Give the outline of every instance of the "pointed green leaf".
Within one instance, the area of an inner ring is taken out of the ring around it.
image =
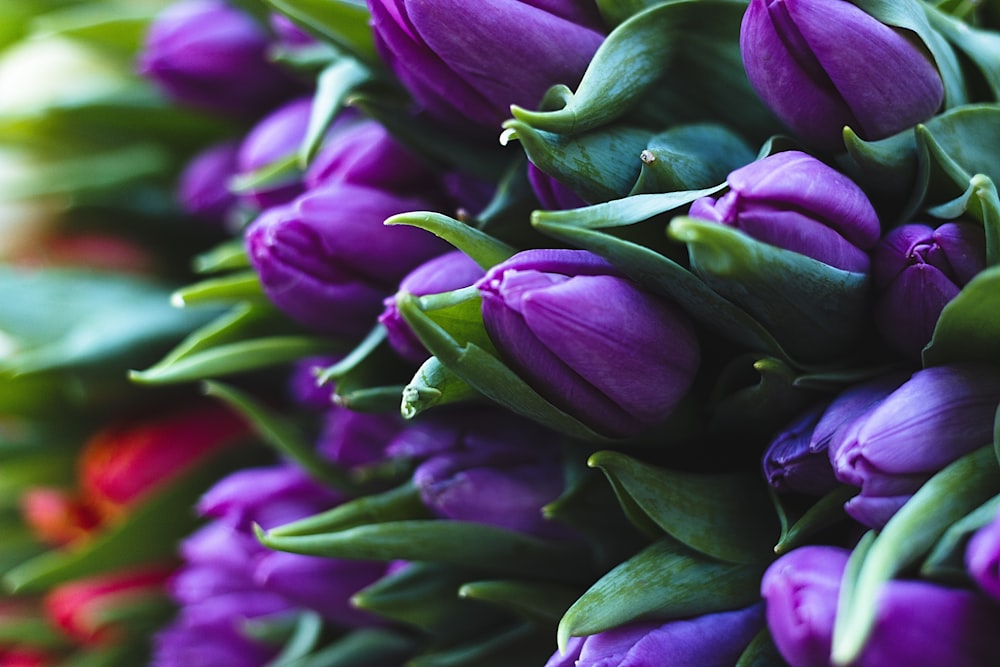
[[[322,145],[325,134],[333,119],[342,109],[348,98],[358,86],[370,79],[372,75],[368,68],[351,58],[340,58],[323,69],[317,78],[307,130],[298,154],[300,168],[305,169],[316,155]]]
[[[858,494],[858,488],[842,486],[822,497],[810,506],[804,513],[788,526],[783,528],[782,533],[774,548],[775,554],[780,555],[787,553],[793,549],[804,544],[818,532],[846,518],[846,514],[843,509],[844,504],[852,497]]]
[[[985,231],[987,266],[995,266],[1000,263],[1000,198],[993,180],[983,174],[976,174],[969,180],[969,186],[961,196],[950,202],[927,209],[930,215],[946,220],[958,219],[967,214],[982,223]]]
[[[384,492],[360,497],[321,513],[273,528],[268,532],[271,537],[288,537],[318,535],[346,530],[360,526],[389,522],[431,518],[431,514],[421,501],[419,492],[413,484],[409,482]]]
[[[416,649],[414,640],[398,632],[380,628],[364,628],[352,631],[338,638],[332,643],[309,655],[281,664],[280,667],[380,667],[387,664],[402,664]],[[279,665],[269,665],[269,667],[279,667]]]
[[[403,224],[418,227],[432,233],[448,242],[468,256],[482,268],[487,269],[506,260],[515,253],[516,249],[469,225],[439,213],[422,211],[401,214],[390,217],[385,221],[386,225]]]
[[[741,655],[735,667],[788,667],[774,643],[768,627],[758,633]]]
[[[216,382],[209,381],[202,384],[205,394],[219,399],[232,408],[249,422],[263,441],[270,446],[280,455],[289,459],[314,479],[346,494],[351,495],[358,492],[358,486],[345,471],[320,456],[312,445],[304,439],[293,423],[286,419],[282,419],[249,394],[234,387]]]
[[[713,432],[727,435],[754,434],[764,438],[769,438],[812,398],[813,394],[795,386],[796,372],[788,365],[777,359],[749,354],[736,356],[724,370],[715,392],[719,395],[712,407],[710,428]],[[737,388],[731,389],[730,384],[735,384]],[[752,370],[755,377],[746,372]]]
[[[257,189],[270,188],[288,184],[301,178],[302,173],[299,164],[297,155],[293,153],[282,157],[249,173],[241,173],[230,179],[228,186],[231,191],[236,194],[248,194]]]
[[[947,15],[930,4],[923,5],[931,26],[943,35],[946,40],[970,59],[982,73],[991,91],[993,98],[1000,98],[1000,62],[997,58],[997,54],[1000,50],[1000,36],[993,30],[978,29],[967,22]]]
[[[202,274],[249,268],[250,264],[243,238],[237,238],[222,243],[213,248],[194,257],[193,266],[195,271]]]
[[[359,526],[335,532],[302,536],[281,536],[260,530],[257,536],[264,545],[277,550],[325,557],[383,561],[404,560],[437,562],[472,568],[501,575],[549,577],[559,581],[575,580],[589,568],[578,560],[578,546],[546,541],[519,533],[483,524],[445,520],[408,520]]]
[[[950,526],[937,542],[920,567],[920,576],[961,584],[970,583],[965,562],[965,551],[969,540],[976,531],[994,520],[1000,508],[1000,494],[987,501]]]
[[[424,362],[402,392],[401,415],[407,419],[412,419],[432,407],[476,399],[480,394],[435,357],[431,356]]]
[[[580,588],[548,582],[508,580],[488,580],[467,583],[462,585],[458,592],[459,597],[489,602],[535,622],[554,625],[579,596]]]
[[[655,216],[673,211],[690,204],[698,198],[715,194],[727,187],[724,182],[719,185],[700,190],[696,190],[651,194],[637,194],[614,200],[576,209],[553,211],[536,211],[532,213],[532,224],[543,231],[551,227],[570,226],[585,229],[602,229],[626,226],[647,220]]]
[[[501,144],[505,145],[512,140],[520,142],[529,160],[544,172],[556,178],[587,201],[596,202],[620,198],[631,192],[639,176],[642,163],[640,156],[653,134],[650,130],[622,125],[609,125],[571,136],[540,130],[520,120],[512,119],[503,123],[505,130],[501,136]]]
[[[832,655],[835,663],[850,664],[860,654],[872,630],[878,609],[877,600],[883,584],[927,553],[953,523],[997,493],[1000,488],[1000,469],[991,444],[960,458],[936,474],[894,515],[875,539],[860,566],[857,579],[847,606],[838,608],[837,617],[845,620],[835,629]]]
[[[755,160],[754,151],[733,131],[722,125],[710,123],[696,123],[679,125],[653,136],[640,155],[642,164],[640,176],[631,194],[698,190],[725,181],[730,172]]]
[[[856,340],[866,316],[868,275],[838,269],[803,255],[760,242],[737,230],[717,223],[680,216],[671,221],[667,232],[672,238],[687,244],[693,269],[714,291],[738,304],[763,325],[794,357],[814,361],[830,358],[847,350]]]
[[[601,451],[591,456],[588,465],[602,469],[620,495],[624,494],[664,531],[688,547],[714,558],[735,563],[764,562],[773,557],[772,546],[778,534],[778,523],[764,483],[757,474],[735,473],[706,474],[675,471],[644,464],[626,455],[612,451]]]
[[[947,304],[940,315],[930,344],[923,352],[924,365],[930,366],[963,361],[972,361],[986,363],[1000,363],[1000,350],[996,343],[1000,334],[1000,267],[992,267],[975,276],[952,301]]]
[[[318,613],[310,611],[304,611],[299,614],[291,637],[276,657],[269,663],[269,667],[287,667],[294,664],[310,653],[315,647],[320,638],[323,627],[323,620]]]
[[[409,662],[407,667],[508,667],[512,665],[529,665],[540,664],[551,655],[551,639],[546,632],[530,624],[523,624],[507,629],[498,629],[484,637],[471,638],[467,643],[418,656]]]
[[[765,567],[764,563],[742,564],[720,561],[689,550],[671,539],[663,538],[607,573],[574,603],[562,618],[558,631],[559,646],[563,650],[569,637],[591,635],[639,620],[680,618],[743,607],[759,600],[760,578]]]
[[[217,278],[208,279],[175,291],[171,297],[171,303],[176,307],[186,307],[205,303],[228,302],[238,302],[248,300],[266,300],[258,274],[253,269]]]
[[[601,441],[608,439],[597,434],[574,418],[550,404],[498,359],[489,352],[472,342],[460,343],[423,311],[418,298],[405,293],[397,296],[397,306],[407,323],[432,354],[459,377],[483,395],[521,415],[542,423],[554,429],[584,440]]]
[[[357,56],[367,62],[377,62],[373,36],[369,25],[370,15],[365,3],[354,0],[266,0],[267,4],[305,28],[311,33]]]

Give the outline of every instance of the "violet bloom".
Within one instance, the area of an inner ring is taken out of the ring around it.
[[[740,47],[749,81],[761,98],[792,131],[806,142],[827,150],[843,150],[842,129],[847,125],[869,141],[885,138],[932,117],[941,105],[945,91],[938,70],[915,34],[883,24],[846,0],[752,0],[741,24]]]
[[[237,174],[247,175],[272,164],[296,155],[306,135],[312,107],[312,98],[304,97],[286,103],[260,120],[241,142],[237,157]],[[297,173],[289,178],[241,193],[241,197],[258,209],[264,209],[289,202],[304,189],[301,178]]]
[[[473,123],[495,129],[509,116],[512,103],[534,109],[550,86],[560,83],[575,87],[604,38],[594,3],[571,0],[496,0],[486,3],[472,3],[461,0],[369,0],[377,46],[381,56],[418,103],[440,120]]]
[[[919,358],[921,351],[930,341],[937,321],[943,309],[975,275],[986,267],[985,235],[981,225],[962,222],[945,223],[936,229],[924,224],[907,224],[889,231],[876,248],[873,258],[873,276],[878,297],[875,309],[875,321],[882,334],[892,347],[911,358]]]
[[[477,284],[483,298],[482,313],[487,332],[506,362],[546,399],[600,433],[616,437],[632,435],[667,418],[691,386],[700,360],[699,344],[688,318],[677,306],[640,289],[599,256],[581,250],[527,250],[490,269]]]
[[[571,638],[565,655],[554,654],[544,667],[656,667],[672,665],[687,665],[701,667],[732,667],[757,633],[764,627],[763,606],[758,604],[739,610],[713,613],[681,620],[644,622],[617,628],[583,638]]]
[[[975,667],[1000,663],[1000,645],[995,638],[995,629],[1000,626],[1000,606],[973,592],[919,581],[892,580],[883,585],[872,634],[859,659],[851,667],[941,667]],[[831,667],[830,652],[840,584],[849,554],[845,549],[823,546],[805,546],[786,554],[771,565],[763,576],[761,588],[767,609],[767,622],[776,646],[791,667]]]
[[[994,418],[1000,398],[1000,370],[963,363],[929,368],[915,372],[911,378],[853,422],[830,446],[829,453],[837,478],[843,483],[861,487],[861,493],[845,504],[845,510],[858,521],[870,527],[881,528],[929,477],[961,456],[992,442]]]
[[[569,210],[586,206],[587,202],[574,192],[553,177],[545,173],[533,164],[529,162],[527,166],[527,176],[532,189],[543,209],[548,210]]]
[[[404,277],[399,286],[399,292],[405,292],[418,296],[441,293],[469,286],[474,283],[484,275],[484,271],[470,258],[461,251],[453,251],[431,259],[416,268]],[[405,359],[418,363],[430,356],[426,349],[410,328],[399,312],[394,295],[384,300],[384,310],[377,320],[386,327],[389,343],[397,353]]]
[[[300,87],[291,76],[267,59],[268,39],[267,31],[250,16],[220,0],[183,0],[169,5],[155,18],[148,31],[144,47],[139,56],[139,71],[156,84],[170,97],[180,103],[232,116],[251,117],[266,111]]]
[[[317,443],[317,451],[326,458],[343,466],[351,468],[377,463],[387,459],[386,450],[395,442],[396,438],[409,425],[396,413],[367,413],[357,412],[344,407],[335,406],[329,408],[324,415],[322,428]]]
[[[822,495],[834,489],[838,485],[825,447],[812,448],[812,437],[820,418],[824,412],[826,405],[817,405],[802,412],[772,440],[763,457],[763,466],[765,477],[769,485],[779,492],[791,491],[811,495]]]
[[[187,164],[179,177],[178,190],[178,198],[182,208],[188,213],[213,222],[225,222],[237,202],[237,196],[229,189],[229,183],[236,171],[239,142],[227,141],[210,146],[199,153]]]
[[[979,588],[995,600],[1000,601],[1000,513],[992,521],[976,531],[968,543],[965,554],[965,562],[968,573]]]
[[[298,405],[311,410],[327,410],[332,404],[333,387],[331,384],[319,385],[317,377],[318,373],[337,362],[339,358],[331,356],[316,356],[299,359],[293,366],[289,377],[288,386],[289,392],[292,398]]]
[[[265,294],[284,313],[307,327],[336,336],[358,337],[373,328],[385,297],[394,291],[400,279],[419,264],[446,250],[448,246],[432,234],[413,227],[387,227],[383,223],[387,218],[403,212],[433,208],[433,203],[421,198],[400,196],[384,190],[344,183],[337,183],[305,193],[286,206],[270,209],[257,218],[246,231],[246,243],[250,260],[260,277]]]
[[[880,231],[878,216],[864,192],[850,179],[811,156],[799,151],[788,151],[772,155],[731,172],[727,178],[729,191],[717,200],[707,197],[696,200],[690,208],[689,216],[718,222],[738,229],[760,241],[805,255],[845,271],[867,272],[870,264],[867,252],[878,242]]]
[[[153,664],[159,667],[186,667],[190,665],[212,664],[260,667],[274,657],[280,647],[269,645],[250,636],[244,628],[247,621],[269,622],[308,609],[318,613],[327,621],[345,627],[358,627],[376,622],[375,617],[351,607],[350,597],[385,574],[384,563],[331,559],[274,552],[261,545],[252,534],[252,524],[259,524],[266,529],[323,511],[339,503],[341,498],[307,478],[299,469],[287,465],[245,470],[227,476],[208,491],[198,504],[199,513],[214,519],[181,544],[182,566],[170,582],[170,592],[181,607],[174,621],[156,636]]]

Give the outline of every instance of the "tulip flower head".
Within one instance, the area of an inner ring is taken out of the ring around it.
[[[965,562],[967,571],[980,590],[996,600],[1000,601],[1000,514],[989,523],[977,530],[968,543],[965,554]]]
[[[782,431],[774,438],[765,453],[763,459],[764,474],[768,484],[779,492],[790,491],[812,495],[822,495],[836,487],[838,483],[833,473],[825,447],[812,448],[812,436],[826,406],[818,405],[806,410],[800,414]]]
[[[880,230],[878,216],[864,192],[849,178],[815,158],[799,151],[787,151],[774,154],[733,171],[726,179],[730,190],[717,200],[707,197],[696,200],[690,208],[689,216],[718,222],[738,229],[760,241],[805,255],[845,271],[867,272],[870,265],[868,253],[878,241]]]
[[[885,138],[931,118],[941,106],[945,88],[932,58],[913,33],[885,25],[847,0],[751,0],[741,27],[740,46],[747,75],[753,88],[774,113],[802,140],[823,150],[843,151],[842,129],[847,125],[869,142]]]
[[[985,233],[979,224],[952,221],[935,228],[922,224],[907,224],[891,230],[880,242],[873,255],[873,278],[878,295],[874,321],[888,343],[908,357],[918,358],[922,349],[929,343],[942,310],[976,274],[986,267]]]
[[[210,146],[199,153],[188,163],[179,177],[178,188],[178,198],[183,209],[188,213],[208,221],[223,223],[237,202],[237,197],[229,190],[229,183],[237,168],[238,142],[229,141]]]
[[[619,437],[631,435],[667,418],[690,387],[700,360],[699,342],[685,314],[675,305],[651,295],[623,277],[613,266],[591,252],[572,250],[532,250],[521,252],[489,270],[477,284],[483,298],[482,313],[486,330],[506,362],[546,399],[603,434]]]

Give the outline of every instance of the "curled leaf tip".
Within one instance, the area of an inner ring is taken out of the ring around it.
[[[186,306],[186,302],[182,294],[178,292],[174,292],[170,297],[170,305],[175,308],[183,308]]]
[[[517,130],[513,127],[509,127],[508,124],[515,121],[508,121],[504,123],[505,130],[499,135],[499,142],[501,146],[507,146],[511,140],[518,140]]]

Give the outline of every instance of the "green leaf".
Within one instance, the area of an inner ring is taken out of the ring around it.
[[[551,227],[570,226],[583,229],[602,229],[627,226],[650,219],[655,216],[673,211],[690,204],[698,198],[715,194],[728,186],[724,183],[704,189],[651,194],[635,194],[623,198],[575,209],[556,211],[534,211],[531,218],[532,224],[543,231]]]
[[[382,412],[393,411],[398,408],[403,387],[403,380],[410,371],[410,366],[402,361],[386,342],[388,333],[381,324],[376,324],[366,337],[343,358],[321,372],[317,377],[318,385],[334,383],[333,403],[360,412]]]
[[[855,487],[842,486],[827,494],[814,503],[799,517],[790,525],[783,528],[782,533],[774,548],[775,554],[780,555],[787,553],[793,549],[804,544],[818,532],[845,519],[846,515],[843,509],[844,504],[859,492]]]
[[[430,232],[443,239],[464,253],[485,270],[504,261],[516,253],[516,249],[465,223],[440,213],[417,211],[392,216],[385,221],[386,225],[403,224],[418,227]]]
[[[642,163],[640,156],[652,136],[651,130],[617,124],[603,126],[581,134],[564,135],[537,129],[519,119],[505,121],[500,141],[503,146],[513,139],[520,142],[529,160],[542,171],[552,176],[590,203],[620,198],[631,192],[640,174]]]
[[[355,55],[366,62],[378,62],[370,26],[370,14],[365,3],[354,0],[265,0],[269,5],[315,35]]]
[[[809,361],[819,361],[844,353],[855,343],[866,317],[868,275],[838,269],[801,254],[760,242],[737,230],[717,223],[686,217],[672,219],[668,229],[670,237],[687,244],[693,270],[715,291],[736,303],[762,324],[794,357]]]
[[[171,303],[176,307],[180,308],[207,303],[230,302],[237,302],[249,300],[267,301],[258,275],[253,269],[222,277],[210,279],[176,290],[171,297]]]
[[[965,551],[969,540],[976,531],[994,520],[1000,508],[1000,494],[987,501],[950,526],[937,542],[920,567],[920,576],[962,585],[970,583],[965,563]]]
[[[597,0],[597,4],[600,11],[606,22],[613,26],[619,24],[635,14],[657,4],[662,4],[665,0]]]
[[[277,453],[293,462],[315,480],[351,496],[359,491],[358,486],[350,477],[348,473],[320,456],[312,445],[307,441],[290,420],[282,419],[249,394],[231,386],[210,381],[203,384],[205,394],[219,399],[232,408],[249,422],[263,441],[274,449]]]
[[[924,366],[931,366],[964,361],[988,363],[1000,363],[1000,351],[996,344],[1000,331],[1000,267],[991,267],[975,276],[943,310],[939,318],[930,344],[923,352]]]
[[[497,605],[529,620],[544,624],[555,624],[578,597],[581,591],[575,587],[548,582],[509,580],[488,580],[464,583],[458,591],[459,597],[469,599],[485,601]]]
[[[541,664],[551,653],[551,639],[546,632],[530,624],[523,624],[507,629],[499,629],[483,637],[476,637],[467,643],[430,653],[425,653],[415,658],[408,663],[407,667],[508,667],[512,665],[526,665]]]
[[[559,110],[532,112],[516,106],[511,108],[514,117],[538,130],[563,134],[578,134],[606,124],[646,102],[658,129],[677,123],[698,120],[720,120],[757,140],[777,129],[777,125],[751,88],[745,74],[738,44],[740,24],[746,8],[746,2],[721,0],[676,0],[657,4],[634,15],[612,31],[594,56],[575,93],[563,86],[558,90],[564,104]]]
[[[361,526],[408,520],[429,519],[432,515],[421,501],[419,492],[413,484],[409,482],[382,493],[363,496],[347,502],[324,512],[273,528],[267,533],[274,538],[318,535],[342,531]]]
[[[953,523],[997,493],[1000,488],[1000,471],[991,444],[962,457],[950,464],[927,481],[890,520],[875,539],[860,565],[856,581],[845,606],[838,606],[837,618],[844,620],[835,627],[832,652],[833,662],[840,664],[851,664],[862,651],[874,625],[878,607],[877,602],[881,587],[894,576],[925,555]]]
[[[230,179],[228,186],[231,191],[236,194],[248,194],[260,189],[277,187],[291,183],[301,178],[302,173],[300,168],[297,154],[291,153],[271,162],[251,172],[239,174]]]
[[[305,169],[321,148],[325,134],[333,119],[342,109],[350,95],[362,84],[370,79],[372,75],[368,68],[351,58],[340,58],[323,69],[316,81],[316,90],[313,96],[312,107],[306,134],[298,152],[299,168]]]
[[[640,176],[631,194],[665,192],[688,191],[710,187],[725,180],[730,172],[755,160],[755,154],[743,140],[726,126],[710,123],[697,123],[676,126],[653,136],[640,155],[642,164]]]
[[[277,550],[325,557],[384,561],[403,560],[436,562],[471,568],[501,575],[549,577],[557,581],[574,581],[588,570],[587,564],[579,562],[577,545],[549,542],[519,533],[483,524],[445,520],[408,520],[358,526],[334,532],[303,536],[280,536],[259,529],[258,538],[264,545]]]
[[[754,435],[768,439],[814,396],[796,385],[796,371],[781,360],[768,357],[760,358],[753,354],[738,355],[725,367],[715,388],[710,427],[710,431],[727,436]]]
[[[544,399],[495,356],[473,342],[462,342],[457,340],[422,309],[421,299],[405,293],[397,296],[397,306],[407,323],[432,354],[460,378],[483,395],[521,415],[542,423],[554,429],[584,440],[604,441],[608,439],[597,434],[579,421],[552,405]]]
[[[1000,264],[1000,198],[993,180],[983,174],[976,174],[970,179],[968,187],[962,195],[953,201],[927,209],[930,215],[946,220],[958,219],[964,215],[970,216],[983,224],[985,234],[987,266],[995,266]]]
[[[277,665],[269,665],[269,667],[379,667],[386,664],[402,664],[416,649],[413,639],[391,630],[378,628],[365,628],[352,631],[338,638],[332,643],[309,655]]]
[[[741,472],[710,474],[675,471],[644,464],[624,454],[612,451],[601,451],[591,456],[587,465],[601,469],[611,482],[628,515],[630,506],[638,509],[665,532],[691,549],[721,560],[737,563],[755,563],[766,562],[773,558],[772,546],[778,534],[778,523],[764,483],[758,475]]]
[[[269,667],[289,667],[308,655],[314,649],[320,638],[323,627],[323,620],[318,613],[310,611],[299,612],[292,636],[282,649],[280,653],[269,663]]]
[[[744,564],[720,561],[689,550],[671,539],[664,538],[648,547],[606,574],[575,602],[562,618],[558,630],[559,649],[564,651],[569,637],[591,635],[639,620],[680,618],[743,607],[759,600],[760,577],[764,569],[764,563]]]
[[[536,218],[535,226],[542,232],[570,245],[589,250],[605,258],[631,278],[652,291],[674,300],[690,315],[714,331],[744,345],[785,359],[789,358],[780,345],[766,329],[745,311],[711,289],[707,284],[681,265],[659,253],[643,246],[597,231],[564,224],[556,224]],[[659,195],[637,195],[629,198],[659,197]]]
[[[401,414],[406,419],[412,419],[432,407],[467,401],[480,397],[479,393],[435,357],[430,356],[420,367],[402,392]]]
[[[788,667],[775,645],[768,628],[764,628],[754,638],[740,657],[735,667]]]
[[[222,243],[210,250],[195,256],[193,260],[193,266],[195,271],[202,274],[213,273],[238,269],[250,268],[250,264],[243,238],[236,238]]]
[[[994,99],[1000,98],[1000,63],[996,56],[1000,51],[1000,36],[993,30],[983,30],[972,26],[967,22],[949,16],[928,3],[924,7],[930,24],[937,31],[952,45],[957,48],[975,64],[985,79]]]

